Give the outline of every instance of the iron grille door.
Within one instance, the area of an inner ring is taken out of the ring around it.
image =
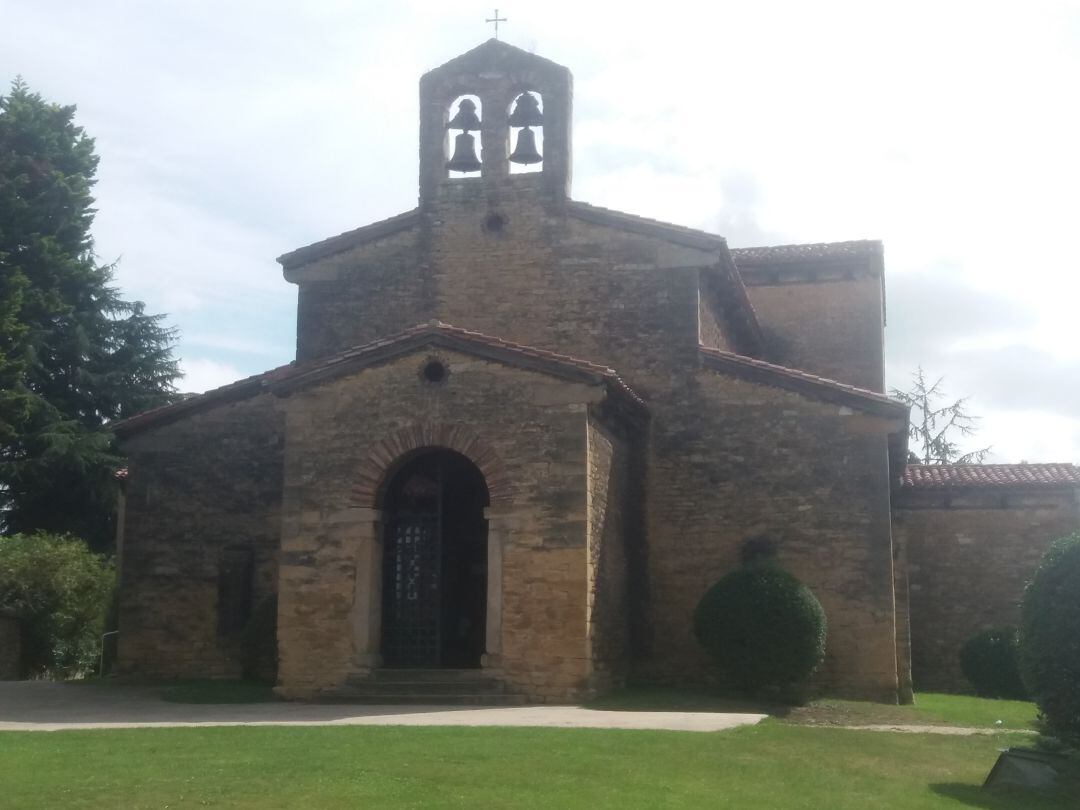
[[[388,528],[389,547],[384,551],[384,627],[383,654],[388,665],[426,667],[440,664],[441,556],[438,515],[400,513]]]

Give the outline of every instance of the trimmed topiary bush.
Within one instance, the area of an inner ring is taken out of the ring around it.
[[[1024,593],[1020,634],[1020,659],[1022,675],[1029,692],[1037,704],[1043,717],[1046,732],[1080,747],[1080,531],[1052,543]]]
[[[746,565],[723,577],[704,594],[694,614],[694,635],[713,660],[722,678],[748,694],[770,693],[788,697],[814,673],[824,658],[826,637],[826,618],[823,608],[808,587],[772,561]]]
[[[1023,700],[1027,698],[1027,693],[1020,675],[1017,628],[1013,626],[1003,626],[984,630],[971,636],[963,645],[960,652],[961,671],[974,688],[977,694],[984,697]]]

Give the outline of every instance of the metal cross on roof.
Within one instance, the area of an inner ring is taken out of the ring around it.
[[[498,40],[499,23],[508,21],[507,18],[499,18],[499,11],[496,7],[493,18],[485,19],[485,23],[494,23],[495,37]]]

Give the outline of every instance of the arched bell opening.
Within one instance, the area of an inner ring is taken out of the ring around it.
[[[383,536],[381,652],[385,667],[438,667],[461,668],[480,667],[485,648],[488,583],[488,531],[483,509],[490,503],[487,485],[482,473],[466,456],[446,448],[427,448],[410,454],[392,473],[383,492]]]
[[[518,174],[539,172],[543,170],[543,120],[542,95],[534,91],[527,91],[518,95],[511,104],[509,112],[510,164],[510,174]]]
[[[446,147],[446,167],[449,177],[478,177],[482,168],[480,141],[480,132],[482,117],[482,105],[479,97],[475,95],[462,95],[455,99],[448,108]]]

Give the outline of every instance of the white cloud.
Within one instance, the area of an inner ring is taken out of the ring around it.
[[[1018,418],[989,415],[1044,409],[1033,391],[1004,396],[991,353],[1026,347],[1068,370],[1080,361],[1074,325],[1080,290],[1080,251],[1074,232],[1080,217],[1080,108],[1073,99],[1080,68],[1080,5],[1074,2],[805,2],[689,3],[673,14],[555,0],[510,11],[503,38],[569,66],[575,73],[575,197],[729,235],[733,244],[880,238],[886,242],[892,378],[918,362],[951,379],[985,404],[984,437],[1016,458],[1047,459],[1070,445],[1037,438]],[[48,98],[77,105],[101,155],[97,247],[105,260],[122,255],[118,278],[126,293],[169,315],[182,331],[181,354],[247,375],[291,359],[295,295],[272,259],[284,251],[409,208],[416,203],[417,82],[421,74],[489,37],[482,13],[420,0],[391,4],[319,0],[300,4],[196,1],[178,4],[45,0],[6,8],[0,38],[0,80],[20,73]],[[1057,411],[1059,435],[1073,436],[1079,421]],[[902,291],[902,280],[920,285],[921,295]]]
[[[178,390],[187,393],[201,393],[236,381],[247,376],[233,365],[206,358],[182,358],[180,364],[184,377],[177,385]]]

